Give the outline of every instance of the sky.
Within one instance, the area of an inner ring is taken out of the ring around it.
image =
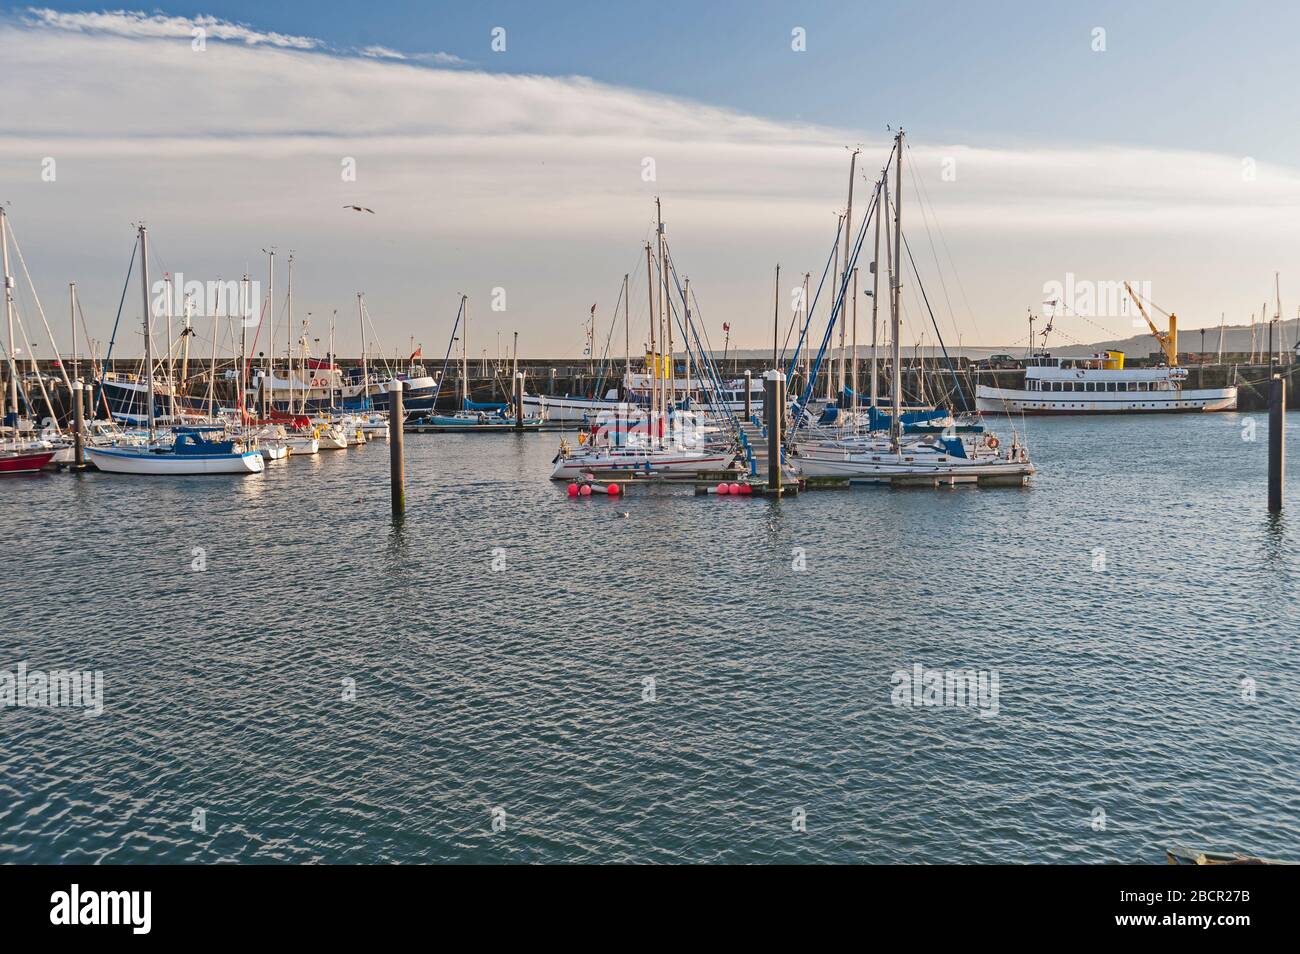
[[[679,271],[690,277],[711,342],[746,349],[771,347],[775,264],[783,268],[777,322],[787,323],[799,275],[822,272],[847,195],[849,149],[860,146],[855,222],[899,124],[908,130],[903,219],[922,283],[906,278],[903,341],[936,338],[918,293],[923,286],[946,342],[995,347],[1024,344],[1027,314],[1055,309],[1058,344],[1123,338],[1136,330],[1129,311],[1093,307],[1105,294],[1045,306],[1050,290],[1135,281],[1186,330],[1273,313],[1276,272],[1284,318],[1297,315],[1300,184],[1299,64],[1274,37],[1295,36],[1300,10],[1288,4],[1141,3],[666,3],[652,5],[596,3],[161,3],[140,13],[78,4],[0,5],[0,196],[58,344],[68,346],[67,284],[75,280],[90,336],[105,343],[117,316],[136,222],[148,223],[154,269],[205,282],[251,275],[267,293],[265,249],[275,246],[279,351],[286,340],[284,261],[293,250],[295,318],[324,340],[334,313],[337,352],[359,350],[356,293],[363,292],[379,348],[404,354],[417,343],[427,358],[445,351],[461,293],[469,295],[471,354],[504,348],[518,331],[521,357],[581,356],[591,304],[596,304],[597,352],[624,348],[614,315],[624,274],[630,274],[633,350],[648,328],[643,244],[652,234],[657,195]],[[139,353],[139,292],[124,297],[118,353]],[[35,300],[15,263],[26,335],[48,356]],[[213,333],[207,316],[195,320],[202,341]]]

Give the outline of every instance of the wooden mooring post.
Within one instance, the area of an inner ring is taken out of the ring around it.
[[[523,399],[524,393],[524,372],[516,372],[514,376],[513,385],[513,399],[515,415],[515,430],[522,431],[524,419]]]
[[[74,469],[79,471],[84,469],[85,465],[84,446],[84,417],[83,384],[79,378],[72,382],[72,402],[74,409],[73,421],[74,439]]]
[[[404,415],[403,386],[400,380],[392,379],[389,383],[390,487],[392,516],[396,519],[403,519],[405,510],[404,467]]]
[[[1269,439],[1268,508],[1270,512],[1277,513],[1282,510],[1285,455],[1285,428],[1286,380],[1279,374],[1274,374],[1270,382]]]
[[[774,369],[767,372],[764,377],[764,406],[768,445],[767,490],[779,494],[781,490],[782,480],[781,457],[782,437],[785,409],[785,376],[780,370]]]

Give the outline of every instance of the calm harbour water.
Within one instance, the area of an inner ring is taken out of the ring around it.
[[[785,500],[698,498],[679,488],[636,488],[625,499],[571,499],[546,477],[560,435],[408,435],[408,520],[396,531],[388,517],[386,444],[275,463],[261,477],[176,479],[51,475],[0,481],[0,668],[103,670],[104,714],[90,718],[73,709],[0,708],[0,862],[1159,862],[1171,842],[1300,859],[1300,615],[1294,580],[1300,549],[1300,416],[1291,415],[1289,515],[1272,522],[1265,513],[1266,417],[1227,415],[1029,421],[1039,475],[1030,489],[828,490]],[[914,666],[998,670],[999,711],[891,705],[891,674]],[[1260,422],[1256,442],[1242,440],[1245,418]],[[205,550],[206,571],[191,570],[195,547]]]

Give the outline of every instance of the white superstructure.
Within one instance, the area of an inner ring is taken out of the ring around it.
[[[1184,386],[1189,372],[1177,367],[1125,368],[1123,352],[1106,352],[1082,358],[1035,357],[1026,369],[1024,387],[1015,389],[979,385],[976,390],[977,410],[986,413],[1040,414],[1086,414],[1184,412],[1234,410],[1237,403],[1237,387],[1191,389]]]

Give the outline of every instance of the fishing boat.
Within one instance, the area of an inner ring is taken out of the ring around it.
[[[695,449],[677,446],[643,447],[570,448],[566,441],[562,441],[559,452],[553,460],[552,480],[570,480],[588,473],[613,473],[649,475],[685,475],[726,471],[732,467],[737,456],[735,451],[705,447]]]
[[[144,375],[146,382],[145,408],[148,428],[148,443],[141,445],[86,448],[87,457],[99,470],[110,473],[152,475],[200,475],[226,473],[261,473],[264,467],[262,453],[248,450],[234,440],[224,438],[224,426],[186,426],[173,429],[174,439],[169,443],[158,439],[156,424],[153,387],[154,383],[147,228],[141,224],[138,228],[145,350]],[[213,436],[222,431],[222,440]]]

